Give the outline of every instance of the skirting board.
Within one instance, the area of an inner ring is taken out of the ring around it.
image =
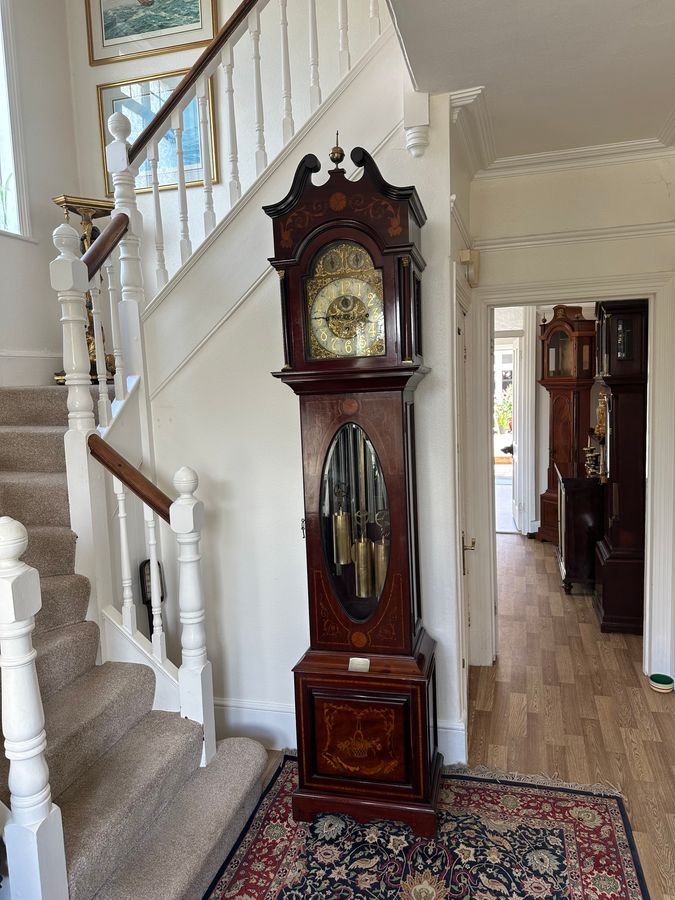
[[[269,749],[293,748],[297,746],[294,705],[290,704],[270,703],[224,698],[215,698],[216,733],[219,739],[232,736],[244,736],[257,740]],[[466,726],[464,722],[450,722],[440,721],[439,726],[439,749],[443,755],[445,764],[467,762],[467,743]]]
[[[36,350],[1,350],[0,355],[0,386],[12,387],[19,386],[48,385],[53,383],[54,372],[61,370],[63,365],[62,354]]]

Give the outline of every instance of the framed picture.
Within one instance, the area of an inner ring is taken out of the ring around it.
[[[205,45],[213,38],[217,30],[217,0],[84,0],[87,25],[89,59],[90,65],[99,65],[182,49]]]
[[[122,112],[131,122],[130,144],[134,141],[155,115],[188,70],[179,71],[127,81],[99,85],[97,89],[104,178],[106,196],[113,196],[112,178],[107,171],[105,156],[105,147],[112,139],[107,130],[107,120],[113,112]],[[203,166],[197,100],[193,99],[183,112],[183,159],[187,186],[203,184]],[[177,161],[175,133],[171,128],[158,143],[158,179],[161,190],[173,188],[177,186]],[[212,181],[218,183],[218,163],[213,104],[212,81],[209,81],[209,105],[210,109]],[[151,169],[150,163],[146,160],[141,165],[136,181],[136,192],[146,192],[152,190]]]

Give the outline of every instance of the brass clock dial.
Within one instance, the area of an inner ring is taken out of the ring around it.
[[[365,249],[352,241],[330,245],[321,255],[314,266],[313,273],[306,283],[309,355],[313,358],[339,358],[380,356],[385,354],[385,330],[381,272],[374,268],[371,257]]]

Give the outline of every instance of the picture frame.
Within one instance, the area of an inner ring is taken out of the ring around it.
[[[129,139],[131,144],[158,111],[188,70],[184,69],[160,74],[98,85],[97,90],[104,184],[107,198],[113,196],[112,179],[106,168],[105,147],[112,139],[107,130],[107,122],[110,115],[117,111],[123,112],[130,120],[132,130]],[[203,185],[202,151],[197,102],[195,97],[183,112],[183,147],[186,187]],[[160,190],[167,190],[177,187],[177,170],[174,131],[170,129],[159,141],[158,174]],[[208,97],[210,116],[212,183],[216,184],[219,180],[219,172],[213,96],[213,81],[209,80]],[[152,190],[150,163],[146,160],[141,164],[136,181],[136,193],[145,193]]]
[[[210,42],[217,32],[217,0],[134,0],[84,0],[90,65],[95,66],[143,57],[177,50],[203,46]]]

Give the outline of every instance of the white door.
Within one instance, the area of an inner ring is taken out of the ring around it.
[[[522,425],[521,380],[521,338],[513,338],[512,395],[513,399],[512,430],[513,453],[512,458],[512,517],[516,530],[523,532],[522,523],[522,492],[519,449],[521,437]]]
[[[464,487],[467,483],[466,456],[464,449],[466,445],[466,383],[467,352],[466,331],[466,313],[458,301],[456,307],[456,371],[457,449],[457,494],[458,528],[461,544],[459,548],[459,561],[461,578],[459,578],[460,600],[463,621],[460,635],[462,664],[462,684],[461,697],[467,697],[469,636],[468,631],[470,624],[469,580],[468,575],[472,552],[464,547],[471,546],[471,539],[467,536],[465,499],[466,493]]]

